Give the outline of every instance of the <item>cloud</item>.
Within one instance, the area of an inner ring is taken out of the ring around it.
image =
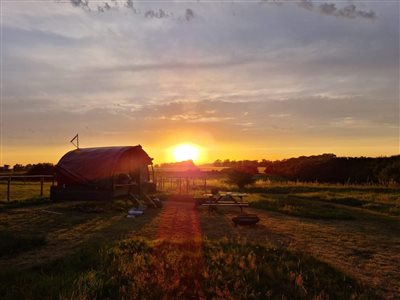
[[[85,10],[90,11],[89,2],[89,0],[70,0],[70,3],[75,7],[79,7]]]
[[[104,1],[102,5],[96,4],[91,5],[89,0],[69,0],[72,6],[81,8],[88,12],[92,12],[94,8],[100,13],[104,13],[108,11],[114,10],[118,10],[122,8],[128,9],[135,14],[143,16],[144,18],[153,19],[170,19],[178,21],[184,21],[188,22],[195,18],[195,13],[191,8],[187,8],[184,14],[180,16],[176,16],[172,11],[168,11],[164,9],[160,8],[156,9],[144,9],[143,11],[135,7],[134,0],[128,0],[120,1],[116,0]],[[95,3],[98,1],[91,1]]]
[[[186,21],[189,21],[195,17],[195,15],[192,9],[186,9],[185,16]]]
[[[153,71],[165,70],[169,71],[173,70],[196,69],[212,69],[227,68],[247,64],[257,61],[250,58],[239,58],[233,59],[220,60],[194,61],[185,62],[183,61],[179,61],[151,63],[145,63],[130,65],[126,65],[116,66],[108,68],[94,68],[98,71],[115,72],[130,72]]]
[[[336,7],[336,3],[324,3],[316,4],[310,0],[303,0],[297,5],[300,7],[310,11],[317,12],[324,15],[347,18],[350,19],[361,18],[368,19],[372,20],[378,18],[375,12],[371,10],[367,11],[357,9],[356,5],[350,4],[341,8]]]

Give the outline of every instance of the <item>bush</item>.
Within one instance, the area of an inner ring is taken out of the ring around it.
[[[396,160],[398,161],[395,161],[391,164],[384,167],[379,173],[379,179],[380,181],[385,183],[394,182],[400,183],[400,160]]]
[[[226,170],[227,178],[227,183],[237,185],[239,189],[243,189],[246,185],[250,185],[255,183],[256,179],[255,175],[258,174],[258,170],[256,166],[248,166],[244,167],[232,168]]]

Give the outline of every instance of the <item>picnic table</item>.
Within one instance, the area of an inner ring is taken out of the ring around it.
[[[209,194],[204,194],[203,196],[208,198],[209,199],[200,205],[204,206],[208,206],[210,212],[213,208],[215,208],[219,206],[235,206],[240,208],[242,213],[243,213],[243,207],[245,207],[249,206],[248,202],[244,202],[242,199],[250,194],[245,193],[231,192],[223,192],[225,193]]]

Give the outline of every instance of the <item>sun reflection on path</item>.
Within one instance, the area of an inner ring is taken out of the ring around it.
[[[172,265],[168,265],[160,264],[156,266],[155,274],[160,277],[160,280],[170,285],[176,285],[181,290],[182,294],[186,296],[190,295],[199,299],[204,298],[204,294],[202,290],[201,283],[203,268],[202,237],[198,212],[194,207],[194,203],[191,199],[175,196],[171,196],[169,200],[164,202],[164,206],[160,216],[159,225],[157,236],[158,245],[156,249],[156,255],[166,257],[166,259],[159,261],[165,261],[172,262]]]

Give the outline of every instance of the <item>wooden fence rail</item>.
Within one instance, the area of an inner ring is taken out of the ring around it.
[[[207,177],[195,177],[197,178],[190,177],[186,177],[172,176],[164,177],[156,176],[155,180],[156,186],[157,191],[170,191],[175,192],[181,194],[189,194],[197,192],[195,191],[200,191],[207,194]]]
[[[45,179],[47,179],[52,182],[53,186],[55,182],[55,177],[51,175],[9,175],[7,176],[0,176],[0,181],[5,180],[6,180],[7,186],[6,193],[6,197],[7,201],[10,201],[11,197],[11,190],[12,182],[15,181],[22,181],[26,182],[27,178],[30,182],[35,182],[39,181],[40,183],[40,198],[43,199],[44,197],[44,187]]]

